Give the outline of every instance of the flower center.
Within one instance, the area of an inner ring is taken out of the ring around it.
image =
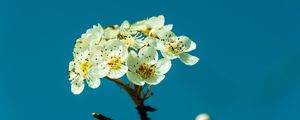
[[[169,44],[167,44],[167,50],[170,54],[177,55],[178,55],[183,52],[182,47],[182,45],[177,43],[178,42],[176,42],[172,40],[171,40]]]
[[[81,64],[80,65],[84,78],[87,74],[89,69],[92,65],[91,64],[88,60],[86,60]]]
[[[108,65],[110,70],[116,70],[120,68],[123,62],[122,61],[120,57],[116,56],[112,56],[108,61]]]
[[[147,79],[152,77],[153,76],[155,72],[154,65],[145,64],[141,64],[137,70],[136,72],[144,79]]]

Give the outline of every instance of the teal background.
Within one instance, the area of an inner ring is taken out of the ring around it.
[[[138,120],[138,116],[133,104],[128,96],[123,91],[110,81],[103,79],[99,89],[93,90],[87,87],[81,95],[76,96],[71,93],[67,73],[68,63],[72,58],[72,52],[75,40],[84,32],[94,24],[100,23],[104,26],[119,24],[126,19],[131,22],[160,14],[165,15],[166,23],[174,23],[174,31],[178,34],[187,35],[197,43],[197,49],[191,53],[202,58],[194,67],[184,66],[179,60],[174,60],[172,68],[163,82],[152,89],[156,93],[147,103],[157,108],[158,112],[150,113],[152,120],[193,120],[198,113],[207,112],[213,120],[299,120],[300,102],[300,33],[300,9],[298,1],[286,0],[189,0],[180,1],[176,0],[165,1],[161,0],[109,1],[94,0],[74,1],[50,0],[0,0],[0,120],[92,120],[91,112],[97,111],[117,120]]]

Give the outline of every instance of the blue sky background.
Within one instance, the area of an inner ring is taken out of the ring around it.
[[[299,119],[300,103],[300,23],[300,14],[299,2],[288,0],[187,0],[180,1],[176,0],[169,1],[157,0],[143,1],[139,0],[133,1],[88,0],[80,1],[47,0],[43,1],[35,0],[0,0],[0,7],[0,112],[0,120],[92,120],[91,112],[97,111],[117,120],[138,120],[138,116],[133,104],[125,93],[113,83],[107,80],[102,80],[102,84],[99,89],[94,90],[87,88],[81,95],[76,96],[71,93],[67,73],[68,63],[72,58],[72,53],[74,42],[83,32],[94,24],[100,23],[104,26],[119,24],[126,19],[131,22],[160,14],[165,15],[166,22],[174,24],[174,31],[178,34],[187,35],[197,43],[197,49],[191,53],[202,58],[197,65],[191,67],[183,65],[179,60],[174,60],[172,68],[163,82],[152,89],[156,93],[147,103],[157,108],[159,110],[149,115],[155,120],[193,120],[198,113],[207,112],[213,120],[286,120]]]

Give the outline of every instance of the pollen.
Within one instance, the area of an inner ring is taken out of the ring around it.
[[[108,65],[110,70],[115,70],[119,69],[122,65],[123,62],[119,56],[114,56],[110,57],[108,61]]]
[[[143,65],[142,63],[136,71],[136,73],[137,73],[144,79],[148,79],[152,77],[153,77],[153,76],[155,72],[154,66],[152,65],[146,64],[144,63]]]
[[[84,76],[86,76],[88,72],[88,71],[91,67],[92,66],[90,62],[87,60],[83,60],[85,61],[81,64],[80,65],[83,75]]]

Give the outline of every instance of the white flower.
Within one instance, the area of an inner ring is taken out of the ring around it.
[[[141,48],[138,54],[138,55],[133,51],[131,51],[129,55],[127,60],[127,64],[129,68],[129,70],[127,73],[128,80],[137,85],[142,86],[146,83],[151,85],[155,85],[159,83],[165,78],[164,74],[168,72],[171,67],[171,63],[170,60],[164,58],[159,60],[158,59],[158,54],[154,47],[144,47],[142,48]]]
[[[84,80],[87,80],[87,83],[89,87],[93,88],[97,88],[99,87],[101,83],[99,78],[102,77],[104,77],[99,74],[99,70],[97,66],[97,65],[90,60],[91,53],[87,50],[78,54],[74,60],[69,63],[69,80],[71,80],[71,91],[75,94],[79,94],[83,91],[84,87]]]
[[[91,28],[86,31],[87,32],[83,34],[82,33],[81,38],[77,39],[75,45],[74,51],[73,54],[75,58],[77,54],[78,55],[81,52],[83,52],[90,49],[92,47],[96,45],[100,44],[103,34],[103,29],[99,23],[97,26],[95,25]]]
[[[137,31],[131,29],[130,27],[130,23],[126,20],[121,24],[120,29],[119,38],[121,42],[126,43],[124,44],[128,47],[134,48],[133,49],[137,50],[142,47],[146,45],[146,42],[142,41],[143,38],[139,38],[139,36],[137,32]]]
[[[95,50],[92,50],[96,52],[93,56],[91,60],[98,64],[100,70],[99,73],[102,76],[107,76],[110,78],[116,79],[122,77],[128,70],[128,68],[125,63],[126,63],[126,59],[128,55],[127,47],[121,42],[118,40],[111,40],[104,43],[99,46],[95,47]]]
[[[157,31],[164,30],[171,30],[173,25],[172,24],[168,25],[164,25],[165,23],[165,19],[163,15],[159,15],[161,16],[153,17],[152,17],[146,20],[139,21],[135,23],[131,26],[131,29],[135,30],[141,33],[154,37],[156,37]]]
[[[175,59],[179,57],[180,60],[187,65],[192,65],[196,64],[199,60],[199,58],[195,56],[189,54],[186,52],[189,52],[195,49],[196,49],[196,43],[194,42],[186,36],[176,36],[173,32],[169,31],[164,31],[164,32],[157,34],[159,39],[148,37],[144,40],[146,41],[152,46],[153,46],[159,50],[160,50],[162,54],[165,58],[172,59],[170,60]]]

